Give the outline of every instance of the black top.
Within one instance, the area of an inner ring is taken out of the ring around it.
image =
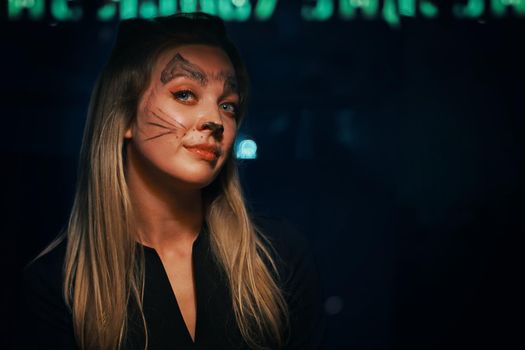
[[[178,349],[250,349],[244,341],[236,324],[229,291],[224,274],[212,257],[207,231],[203,229],[193,244],[192,254],[197,310],[194,343],[187,329],[160,258],[153,248],[143,246],[145,258],[144,312],[148,328],[149,350]],[[277,261],[283,290],[290,310],[290,331],[286,349],[319,349],[323,338],[325,322],[319,276],[306,240],[288,227],[275,220],[264,220],[263,231],[278,253]],[[22,325],[26,339],[25,349],[76,349],[71,316],[62,296],[62,269],[65,251],[64,241],[58,247],[29,266],[24,275],[24,302]],[[144,348],[142,322],[134,308],[130,306],[128,338],[122,349],[137,350]]]

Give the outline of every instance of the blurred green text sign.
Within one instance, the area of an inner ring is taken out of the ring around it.
[[[278,0],[114,0],[98,1],[94,11],[97,21],[109,21],[139,17],[146,18],[169,15],[180,12],[193,12],[200,11],[216,15],[227,21],[246,21],[250,20],[263,21],[269,20],[279,9]],[[394,26],[399,25],[401,17],[436,18],[440,13],[439,1],[425,0],[304,0],[296,7],[305,21],[324,21],[336,18],[345,21],[357,20],[383,20]],[[10,21],[27,20],[80,21],[85,15],[88,1],[76,0],[7,0],[7,16]],[[459,19],[475,19],[488,16],[495,18],[500,18],[508,16],[525,17],[525,0],[456,0],[452,5],[452,15]]]

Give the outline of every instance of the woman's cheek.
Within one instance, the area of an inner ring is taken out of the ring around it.
[[[191,109],[187,106],[169,106],[164,108],[171,119],[173,121],[184,127],[187,131],[191,126]],[[158,107],[161,108],[163,107]]]
[[[149,129],[155,129],[160,132],[161,131],[168,133],[176,134],[179,137],[184,136],[190,127],[191,123],[186,116],[189,113],[180,107],[170,106],[170,101],[163,101],[156,98],[152,98],[146,103],[144,112],[146,121],[145,122]]]

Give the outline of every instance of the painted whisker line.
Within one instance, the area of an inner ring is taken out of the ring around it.
[[[176,123],[182,128],[187,131],[188,129],[187,127],[178,121],[176,120],[173,121]],[[169,117],[170,116],[161,109],[162,108],[157,108],[157,110],[158,112],[163,114],[164,115]]]
[[[178,126],[174,124],[167,120],[166,120],[153,111],[150,112],[156,117],[162,121],[175,128],[175,129],[179,128]]]
[[[146,124],[150,125],[157,126],[164,129],[173,130],[170,128],[165,126],[158,123],[152,122],[147,122]]]
[[[144,140],[147,141],[152,140],[165,135],[172,133],[172,131],[167,131],[169,132],[162,133],[158,135],[147,138]]]

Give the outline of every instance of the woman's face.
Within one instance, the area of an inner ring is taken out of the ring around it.
[[[125,133],[125,138],[130,141],[128,148],[128,161],[132,161],[135,165],[167,176],[175,183],[195,188],[202,188],[211,183],[218,174],[229,154],[236,134],[236,114],[238,110],[239,97],[234,69],[228,57],[222,49],[212,46],[191,44],[177,47],[161,54],[153,69],[150,84],[140,100],[135,121]]]

